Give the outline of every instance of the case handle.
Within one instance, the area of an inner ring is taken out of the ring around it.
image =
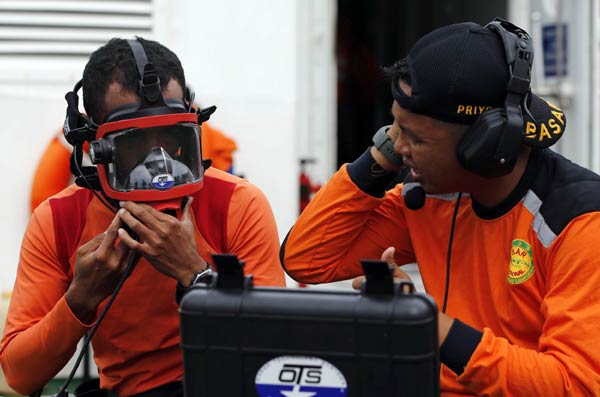
[[[361,260],[362,267],[366,278],[362,286],[363,293],[366,295],[392,295],[394,292],[394,285],[392,269],[390,267],[387,262],[376,260]]]
[[[247,289],[253,287],[253,279],[252,274],[244,277],[243,270],[244,262],[238,260],[237,256],[233,254],[212,254],[213,261],[217,269],[217,274],[215,275],[216,281],[213,282],[217,289]]]
[[[408,280],[401,280],[397,283],[394,282],[393,273],[393,268],[387,262],[379,260],[361,260],[362,267],[366,278],[362,286],[362,290],[365,295],[402,295],[415,292],[415,288],[412,282]]]

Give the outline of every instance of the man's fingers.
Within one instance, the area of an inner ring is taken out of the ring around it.
[[[140,249],[141,243],[135,239],[123,228],[119,228],[118,231],[118,235],[121,240],[121,244],[118,245],[123,245],[127,247],[127,249],[136,250]]]
[[[116,239],[117,235],[118,226],[120,225],[120,218],[117,216],[115,216],[104,233],[99,234],[92,239],[86,243],[80,246],[78,250],[79,254],[86,254],[95,251],[103,244],[103,248],[107,248],[113,245]]]
[[[125,269],[129,261],[128,260],[128,254],[133,254],[133,252],[124,242],[122,238],[121,239],[121,240],[115,249],[115,259],[118,261],[120,270],[124,270]],[[119,231],[123,230],[124,229],[119,229]]]
[[[116,240],[118,236],[117,232],[121,223],[121,219],[117,213],[106,230],[102,235],[102,239],[100,244],[97,250],[107,250],[112,249]]]
[[[400,268],[395,262],[394,256],[395,254],[395,247],[389,247],[382,252],[381,260],[387,262],[393,269],[393,278],[396,280],[411,280],[407,273],[400,269]]]
[[[400,128],[396,123],[395,120],[393,124],[388,130],[387,133],[391,140],[393,144],[394,143],[398,137],[400,132]]]
[[[77,250],[77,256],[79,257],[84,256],[94,251],[99,247],[103,240],[105,235],[104,233],[103,233],[96,236],[92,239],[79,247]]]
[[[141,203],[129,201],[123,201],[119,203],[121,207],[131,213],[131,214],[145,225],[152,228],[159,225],[161,222],[168,221],[172,216],[157,210],[148,204]]]
[[[127,225],[133,232],[137,233],[140,237],[145,238],[148,234],[148,229],[147,224],[144,223],[137,218],[138,217],[123,206],[117,213],[123,223]],[[154,226],[158,229],[158,224]],[[122,237],[119,233],[119,237],[123,238]]]
[[[191,222],[191,206],[193,199],[193,197],[189,196],[188,197],[186,204],[183,209],[182,214],[181,221],[184,222]]]
[[[396,266],[394,256],[395,252],[395,248],[393,247],[387,247],[382,254],[381,259],[381,260],[386,262],[389,264]]]
[[[357,290],[361,289],[361,287],[363,283],[365,280],[365,276],[358,276],[360,277],[356,277],[352,282],[352,288]]]
[[[387,263],[390,267],[394,269],[393,276],[396,279],[406,279],[410,280],[406,274],[401,270],[397,266],[394,261],[395,247],[389,247],[382,252],[381,260]],[[365,280],[365,276],[360,276],[353,279],[352,284],[352,289],[360,289]]]
[[[406,280],[411,281],[411,280],[407,273],[406,273],[398,267],[395,267],[393,272],[393,276],[395,280]]]

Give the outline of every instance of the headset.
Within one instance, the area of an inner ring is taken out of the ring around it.
[[[474,173],[487,178],[497,177],[509,174],[515,166],[522,142],[524,121],[522,112],[527,95],[530,89],[531,71],[533,60],[533,46],[531,38],[527,32],[513,24],[500,18],[495,19],[484,27],[497,33],[501,38],[505,52],[510,75],[504,107],[487,110],[481,114],[465,133],[457,145],[457,154],[459,162],[464,168]]]
[[[193,106],[194,94],[186,85],[184,102],[174,99],[163,99],[159,77],[153,64],[149,61],[142,45],[136,36],[136,40],[127,40],[135,60],[140,78],[137,93],[141,99],[141,103],[118,108],[107,116],[105,122],[110,122],[130,118],[151,116],[172,113],[196,113],[199,125],[208,120],[217,107],[198,108]],[[70,161],[70,169],[75,178],[75,183],[79,186],[95,191],[102,192],[105,200],[100,199],[106,205],[105,201],[113,202],[102,190],[97,168],[93,166],[82,166],[84,149],[83,148],[87,142],[90,146],[90,150],[99,161],[91,161],[95,163],[101,163],[110,155],[109,150],[101,140],[95,140],[100,124],[79,111],[79,98],[77,92],[82,89],[83,79],[75,84],[74,88],[65,95],[67,105],[63,131],[66,140],[74,147]],[[204,160],[205,169],[210,165],[210,160]]]

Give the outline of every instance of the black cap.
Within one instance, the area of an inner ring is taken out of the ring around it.
[[[507,97],[508,86],[511,76],[505,45],[495,23],[491,23],[485,27],[472,22],[465,22],[441,27],[427,34],[416,42],[405,59],[410,76],[412,92],[411,96],[407,96],[399,87],[398,75],[392,83],[392,95],[401,107],[411,112],[425,115],[446,122],[471,125],[485,110],[504,107]],[[536,96],[528,89],[528,80],[521,106],[523,117],[523,142],[533,147],[547,147],[554,143],[561,137],[566,125],[566,118],[559,108]],[[515,27],[506,21],[502,23]]]

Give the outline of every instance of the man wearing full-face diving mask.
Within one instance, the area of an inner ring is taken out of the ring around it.
[[[26,396],[40,389],[67,363],[79,341],[95,323],[133,258],[142,257],[128,276],[92,340],[95,361],[98,367],[103,395],[133,396],[151,392],[163,396],[181,396],[180,381],[183,372],[179,338],[178,298],[211,266],[213,253],[234,253],[245,264],[244,273],[253,275],[255,284],[277,286],[286,285],[277,255],[278,236],[271,208],[260,190],[245,180],[212,168],[201,156],[201,125],[215,109],[192,109],[192,99],[184,96],[185,81],[183,70],[175,54],[157,42],[139,38],[135,40],[113,39],[93,53],[85,68],[83,78],[66,97],[68,103],[65,136],[74,148],[70,166],[77,182],[39,205],[33,214],[23,240],[18,271],[4,335],[0,347],[0,361],[8,382],[13,389]],[[88,144],[92,167],[82,165],[83,144]],[[77,92],[81,87],[87,118],[79,112]]]

